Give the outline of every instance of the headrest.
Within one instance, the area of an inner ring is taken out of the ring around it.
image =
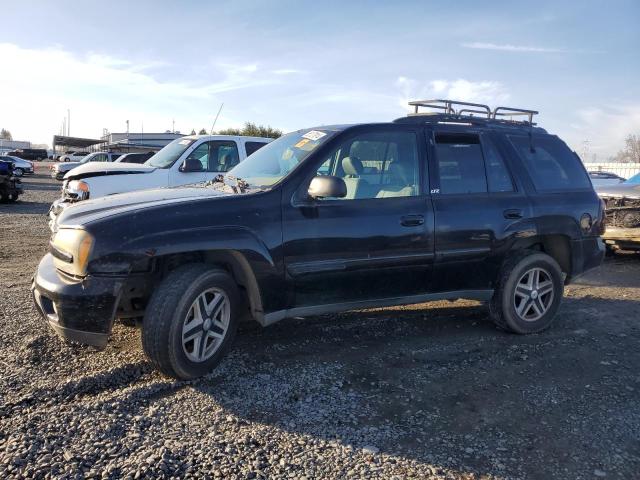
[[[346,175],[360,175],[363,173],[364,169],[363,165],[360,159],[356,157],[345,157],[342,161],[342,167]]]

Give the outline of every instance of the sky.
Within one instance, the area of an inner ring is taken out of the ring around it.
[[[71,110],[71,135],[97,139],[104,130],[123,132],[129,119],[131,131],[165,131],[174,128],[184,133],[203,128],[209,130],[220,105],[224,104],[215,128],[237,127],[249,121],[288,131],[326,124],[389,121],[406,114],[409,99],[446,98],[540,110],[537,123],[566,140],[581,155],[604,161],[623,147],[625,135],[640,133],[640,1],[404,1],[193,1],[32,1],[0,0],[0,127],[10,130],[15,139],[52,145],[52,135],[61,133],[63,118]]]

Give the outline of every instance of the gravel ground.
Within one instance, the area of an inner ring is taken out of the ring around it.
[[[24,180],[27,192],[16,205],[0,205],[0,478],[135,478],[152,477],[243,478],[540,478],[640,478],[640,307],[640,255],[618,255],[568,289],[554,328],[539,335],[519,336],[501,333],[489,322],[484,305],[470,301],[445,302],[284,321],[268,329],[243,326],[229,356],[212,375],[194,382],[169,381],[151,369],[142,352],[137,329],[118,325],[107,349],[98,353],[87,347],[65,345],[39,319],[30,299],[29,281],[49,239],[45,214],[49,204],[58,194],[59,184],[41,175]]]

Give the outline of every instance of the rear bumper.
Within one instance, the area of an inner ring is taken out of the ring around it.
[[[81,280],[69,279],[63,276],[55,269],[52,256],[48,253],[40,262],[32,283],[32,292],[35,305],[42,317],[55,332],[66,340],[104,348],[110,335],[124,279],[120,278],[89,276]]]
[[[601,265],[604,259],[606,250],[604,242],[600,237],[587,237],[581,239],[572,241],[572,272],[569,280],[573,279],[592,269]]]

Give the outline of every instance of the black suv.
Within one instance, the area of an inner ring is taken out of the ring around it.
[[[468,298],[488,301],[491,318],[504,330],[523,334],[541,331],[550,325],[558,309],[566,282],[603,261],[603,208],[579,159],[559,138],[532,124],[533,112],[448,101],[422,101],[411,105],[442,108],[442,113],[413,114],[392,123],[326,126],[292,132],[266,145],[226,174],[198,186],[135,192],[83,202],[64,210],[50,244],[50,252],[41,261],[33,282],[34,303],[52,328],[64,338],[104,348],[115,319],[142,319],[142,345],[150,360],[165,374],[187,379],[207,373],[218,363],[232,341],[239,321],[247,316],[266,326],[285,318],[373,307],[411,304],[440,299]],[[528,114],[528,121],[510,121],[502,116]],[[190,153],[189,148],[174,160],[183,163]]]

